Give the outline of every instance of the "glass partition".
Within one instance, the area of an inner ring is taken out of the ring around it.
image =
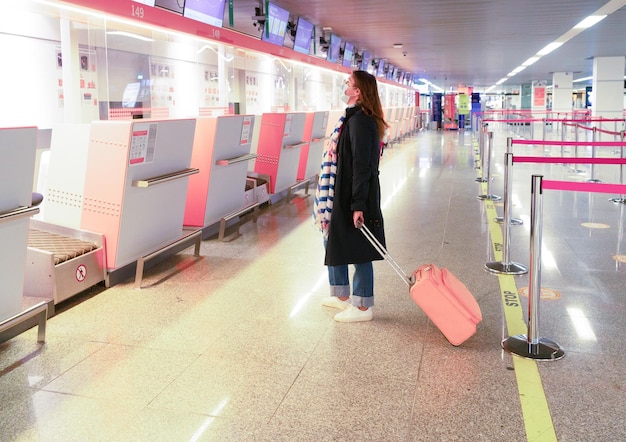
[[[74,7],[47,2],[0,0],[0,6],[12,13],[0,16],[0,43],[10,69],[3,70],[0,91],[5,103],[0,109],[0,119],[4,126],[36,125],[44,129],[59,123],[86,123],[99,119],[177,118],[233,114],[258,114],[273,112],[340,110],[344,106],[340,100],[347,72],[305,63],[212,40]],[[379,81],[380,96],[384,107],[413,106],[415,92],[408,88]]]

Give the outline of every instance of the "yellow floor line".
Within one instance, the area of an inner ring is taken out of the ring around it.
[[[513,355],[512,356],[527,439],[529,442],[557,441],[556,434],[536,361]],[[513,336],[527,333],[527,328],[521,303],[515,281],[514,276],[501,274],[498,277],[500,287],[508,336]],[[503,237],[501,225],[495,221],[497,212],[492,200],[485,200],[486,215],[489,221],[489,228],[495,260],[501,262]],[[483,194],[486,194],[487,188],[486,183],[482,183]]]

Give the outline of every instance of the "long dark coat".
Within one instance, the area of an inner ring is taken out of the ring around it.
[[[381,199],[379,177],[380,143],[379,133],[375,119],[365,114],[358,105],[347,109],[346,116],[342,126],[337,145],[338,162],[334,196],[325,259],[325,265],[333,266],[337,265],[363,263],[383,259],[358,229],[354,228],[353,211],[363,211],[365,223],[383,245],[385,244],[383,218],[380,203]]]

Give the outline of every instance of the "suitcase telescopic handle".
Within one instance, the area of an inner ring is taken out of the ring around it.
[[[369,229],[369,228],[362,223],[359,223],[358,226],[359,229],[370,243],[376,250],[390,265],[408,286],[411,287],[415,282],[414,276],[407,275],[404,271],[391,256],[386,249],[374,235]]]

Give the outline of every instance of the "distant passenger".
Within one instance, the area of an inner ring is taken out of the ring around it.
[[[372,261],[383,259],[358,229],[364,223],[384,246],[385,242],[379,179],[380,146],[387,127],[379,97],[376,78],[365,71],[355,70],[347,79],[343,98],[347,105],[345,114],[340,118],[324,151],[314,205],[314,220],[323,235],[326,253],[324,262],[328,269],[331,296],[323,298],[322,305],[344,310],[333,317],[340,322],[357,322],[373,320],[374,292],[374,281]],[[350,289],[348,264],[355,265],[352,293]]]

